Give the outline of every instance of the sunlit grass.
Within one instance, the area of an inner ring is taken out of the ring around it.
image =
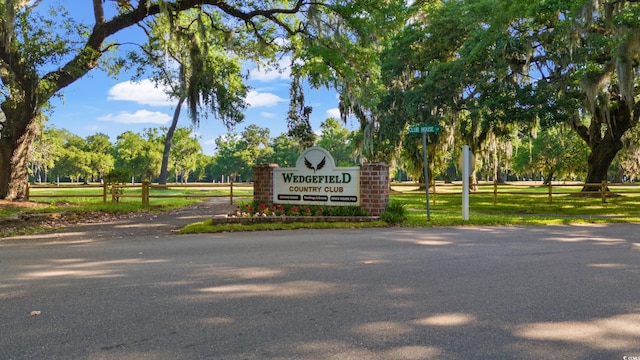
[[[404,225],[411,226],[442,226],[465,225],[529,225],[585,223],[637,222],[640,217],[640,208],[635,194],[608,198],[606,203],[602,203],[601,197],[586,197],[567,194],[554,195],[551,204],[548,200],[548,194],[537,194],[540,196],[500,194],[497,203],[493,204],[493,194],[472,194],[470,196],[469,212],[470,211],[469,221],[462,221],[462,202],[461,195],[453,195],[437,194],[434,201],[432,196],[430,200],[431,221],[427,221],[425,194],[405,194],[392,196],[395,200],[404,204],[409,210],[409,217]]]
[[[211,220],[207,220],[187,225],[179,231],[182,234],[212,233],[247,231],[266,231],[285,230],[308,229],[355,229],[360,228],[383,227],[388,225],[383,221],[361,222],[304,222],[282,223],[234,224],[213,224]]]
[[[499,193],[494,205],[493,186],[481,186],[478,193],[470,193],[470,216],[468,221],[462,221],[462,196],[452,187],[448,193],[444,190],[430,196],[430,220],[427,219],[425,192],[414,191],[391,195],[391,200],[402,204],[407,210],[407,219],[399,226],[414,227],[488,225],[504,226],[517,225],[550,225],[555,224],[640,222],[640,192],[634,193],[625,188],[626,194],[607,198],[604,204],[599,194],[589,197],[579,195],[580,187],[562,189],[563,194],[553,194],[550,203],[547,188],[539,185],[513,186],[508,189],[528,194],[511,194]],[[228,190],[221,188],[189,189],[185,188],[151,189],[150,205],[142,205],[140,195],[140,189],[124,189],[124,194],[132,197],[120,197],[118,203],[111,203],[111,194],[107,194],[107,203],[103,203],[103,197],[74,197],[71,195],[86,194],[102,195],[102,188],[88,188],[80,185],[76,188],[32,189],[33,194],[57,196],[32,198],[34,202],[44,203],[43,207],[23,208],[0,208],[0,217],[8,217],[21,213],[78,212],[101,211],[111,213],[128,213],[161,211],[190,205],[198,201],[204,201],[207,197],[180,197],[184,195],[217,195],[228,196]],[[183,229],[183,233],[245,231],[298,229],[351,228],[386,226],[385,222],[306,222],[294,223],[232,224],[214,225],[209,221],[190,225]],[[250,199],[252,195],[251,188],[234,188],[234,198],[245,196]]]

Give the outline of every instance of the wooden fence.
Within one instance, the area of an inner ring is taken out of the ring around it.
[[[130,184],[48,185],[30,185],[27,192],[27,199],[38,198],[102,198],[102,203],[113,202],[119,202],[125,198],[139,198],[143,204],[149,204],[151,199],[156,198],[229,198],[229,204],[233,203],[234,198],[245,198],[253,196],[252,192],[247,195],[246,190],[253,189],[253,183],[228,183],[224,184],[210,183],[196,183],[160,185],[144,182],[142,183]],[[595,194],[604,204],[610,196],[629,194],[640,195],[640,185],[633,183],[610,183],[604,181],[598,184],[554,182],[544,185],[539,183],[527,182],[510,183],[484,182],[478,184],[478,190],[470,192],[471,196],[478,194],[493,194],[493,203],[497,205],[500,195],[516,195],[545,196],[551,204],[555,196],[579,193],[582,188],[587,186],[599,189]],[[460,183],[448,184],[437,182],[428,189],[434,204],[437,196],[456,195],[462,195],[462,188]],[[411,182],[391,183],[391,189],[399,195],[406,194],[424,193],[424,184]],[[163,190],[177,190],[196,190],[200,193],[189,192],[176,194]],[[74,189],[72,193],[56,194],[59,190]],[[209,192],[215,190],[222,190],[223,194],[213,194]],[[51,193],[44,193],[48,189]],[[239,190],[245,193],[238,194]]]
[[[197,183],[175,184],[160,185],[147,182],[132,184],[98,184],[76,185],[29,185],[27,192],[27,200],[34,198],[102,198],[102,202],[106,203],[110,201],[115,203],[120,201],[125,198],[139,198],[143,204],[149,204],[151,198],[229,198],[229,203],[233,204],[234,198],[243,197],[241,198],[252,197],[252,195],[242,194],[238,194],[239,189],[253,189],[253,183],[227,183],[223,184],[209,183]],[[196,190],[201,193],[184,193],[176,194],[165,191],[177,189],[187,190]],[[72,193],[54,194],[60,190],[70,190],[74,190]],[[219,191],[222,190],[223,194],[213,194],[209,192],[214,189]],[[46,193],[47,189],[50,193]]]
[[[603,203],[607,203],[607,198],[612,196],[628,194],[633,194],[640,195],[640,185],[633,183],[610,183],[605,180],[600,183],[579,183],[551,182],[547,184],[538,184],[526,182],[512,183],[508,183],[488,182],[477,184],[478,190],[470,191],[470,195],[479,194],[492,194],[494,205],[498,203],[499,195],[515,195],[546,196],[551,204],[555,195],[561,195],[578,194],[582,188],[587,187],[593,188],[599,190],[593,192]],[[429,187],[429,192],[434,203],[438,195],[462,195],[462,184],[455,184],[435,183]],[[425,183],[391,183],[391,188],[401,194],[418,193],[425,193],[424,189]],[[487,187],[492,187],[492,190],[486,190]],[[402,190],[410,188],[412,190]],[[544,192],[539,190],[544,189]]]

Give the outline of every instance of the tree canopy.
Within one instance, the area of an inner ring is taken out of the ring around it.
[[[261,43],[267,44],[297,33],[300,29],[300,15],[308,11],[311,5],[305,0],[288,1],[264,0],[247,3],[239,1],[225,2],[214,0],[138,0],[111,1],[95,0],[91,2],[94,16],[89,23],[81,23],[69,15],[63,7],[40,11],[43,1],[29,2],[18,0],[8,0],[0,3],[0,79],[2,83],[0,105],[3,120],[0,135],[0,198],[21,199],[26,195],[28,161],[33,142],[38,132],[38,121],[49,100],[63,89],[98,67],[116,73],[123,64],[123,59],[108,59],[106,55],[117,49],[118,44],[109,41],[110,36],[155,16],[163,15],[173,19],[184,11],[195,9],[214,18],[220,17],[231,35],[237,27],[244,29]]]
[[[305,101],[303,83],[334,89],[339,95],[342,121],[355,117],[361,131],[350,139],[361,159],[401,163],[417,172],[421,165],[420,145],[406,135],[408,126],[421,124],[440,125],[444,130],[428,143],[433,172],[442,172],[452,164],[461,145],[469,143],[483,172],[497,178],[502,171],[522,164],[517,148],[520,141],[543,149],[549,144],[570,145],[577,155],[584,152],[573,141],[578,137],[588,149],[585,182],[598,183],[606,178],[612,164],[637,172],[633,165],[640,108],[640,3],[636,0],[567,0],[545,1],[511,0],[438,0],[432,1],[374,0],[280,0],[240,1],[186,0],[92,1],[94,18],[88,23],[81,23],[58,8],[55,17],[37,9],[46,2],[9,0],[0,3],[0,174],[0,197],[19,199],[25,195],[29,156],[46,115],[48,99],[97,67],[115,74],[127,61],[111,55],[120,45],[109,40],[112,35],[139,23],[150,35],[146,61],[158,63],[160,53],[171,53],[179,67],[155,66],[157,72],[177,71],[163,81],[176,85],[174,95],[187,101],[193,120],[205,109],[229,124],[242,120],[242,96],[245,90],[237,59],[274,58],[287,52],[292,55],[291,107],[287,119],[291,136],[303,147],[318,142],[308,121],[312,109]],[[239,141],[250,141],[232,134],[220,139],[220,148],[242,158]],[[552,176],[559,163],[534,166],[532,151],[529,166]],[[246,155],[254,160],[274,158],[273,154],[257,152]],[[101,159],[76,159],[76,164],[95,164],[103,163]],[[34,170],[48,166],[44,158],[32,164]],[[186,43],[169,41],[172,36],[190,38]],[[254,127],[245,134],[258,137],[263,136]],[[333,122],[325,122],[323,131],[333,129]],[[146,140],[159,138],[158,134],[149,133]],[[121,139],[133,142],[135,138],[128,134]],[[278,146],[287,146],[285,139],[279,139]]]

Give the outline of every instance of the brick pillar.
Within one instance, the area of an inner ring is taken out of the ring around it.
[[[384,212],[389,201],[389,166],[385,163],[369,163],[360,165],[360,206],[368,211],[371,216],[378,216]]]
[[[261,164],[256,166],[253,168],[254,196],[254,201],[266,204],[273,204],[273,169],[280,167],[276,164]]]

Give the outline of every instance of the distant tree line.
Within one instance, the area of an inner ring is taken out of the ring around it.
[[[83,138],[65,129],[47,127],[36,140],[29,167],[31,182],[101,182],[107,179],[122,182],[158,181],[160,172],[167,128],[147,128],[141,134],[128,131],[121,133],[113,143],[107,134],[99,133]],[[299,155],[303,150],[298,142],[284,134],[272,138],[269,129],[250,124],[240,133],[230,132],[215,139],[216,153],[212,156],[204,154],[198,138],[189,127],[179,127],[174,131],[168,165],[170,182],[238,182],[251,180],[253,166],[263,163],[276,163],[283,167],[294,166]],[[350,132],[336,119],[330,118],[321,124],[321,133],[317,138],[317,144],[331,151],[338,166],[350,166],[358,163],[353,150],[355,132]]]
[[[95,68],[116,76],[124,69],[137,69],[135,78],[146,77],[171,89],[167,94],[186,107],[193,125],[208,115],[233,129],[244,117],[247,88],[242,62],[277,68],[278,59],[290,58],[290,107],[285,120],[296,145],[307,146],[318,143],[310,123],[311,106],[305,101],[304,89],[309,86],[337,91],[341,120],[353,119],[360,127],[351,144],[362,161],[385,162],[419,180],[424,178],[421,137],[406,134],[409,126],[438,124],[443,130],[429,139],[429,179],[455,179],[461,145],[468,144],[475,158],[473,177],[501,180],[510,178],[557,179],[582,179],[587,183],[638,178],[638,130],[640,123],[640,9],[639,0],[558,0],[550,1],[506,0],[410,1],[402,0],[302,1],[92,1],[93,19],[77,19],[62,6],[41,6],[41,1],[5,0],[0,7],[0,199],[24,200],[30,172],[37,177],[65,176],[75,180],[102,176],[110,161],[89,148],[91,141],[83,138],[86,155],[77,152],[60,155],[60,159],[31,159],[31,154],[40,154],[34,144],[45,139],[40,125],[51,109],[50,100]],[[156,138],[165,138],[160,179],[169,176],[169,166],[174,180],[193,178],[204,167],[180,164],[168,154],[181,106],[177,106],[171,126],[166,130],[151,130],[141,135],[146,150],[133,149],[137,134],[122,134],[114,145],[113,168],[138,178],[157,178]],[[219,172],[204,170],[202,177],[224,174],[246,180],[251,163],[267,159],[271,139],[250,139],[231,133],[219,139],[218,162],[207,162]],[[114,36],[132,26],[147,33],[147,40],[121,48]],[[130,155],[120,142],[132,142]],[[585,186],[582,191],[598,191],[600,186]],[[69,138],[68,149],[78,141]]]
[[[127,131],[121,134],[112,142],[108,135],[101,133],[82,138],[65,129],[47,127],[36,140],[29,167],[31,182],[87,182],[116,181],[123,182],[158,181],[166,136],[167,128],[146,128],[142,134]],[[268,128],[250,125],[240,133],[230,132],[215,139],[216,149],[214,156],[204,154],[198,138],[189,126],[175,129],[169,160],[169,182],[240,182],[252,180],[252,167],[262,163],[274,163],[284,167],[293,167],[299,155],[304,149],[300,142],[284,133],[272,137]],[[572,131],[558,127],[519,137],[517,133],[508,140],[491,138],[487,141],[492,145],[475,157],[476,176],[480,179],[494,181],[534,180],[547,182],[551,180],[586,180],[588,148]],[[328,118],[321,124],[319,133],[315,138],[315,144],[328,150],[333,156],[338,166],[352,166],[360,163],[362,131],[348,131],[338,119]],[[639,177],[639,135],[634,131],[625,142],[625,147],[618,155],[609,170],[609,179],[616,182],[634,180]],[[422,180],[422,167],[414,165],[421,151],[420,136],[406,134],[405,147],[392,168],[392,179],[397,180]],[[435,179],[447,181],[460,179],[459,150],[449,154],[434,151],[431,162]],[[430,147],[442,146],[435,136]]]

